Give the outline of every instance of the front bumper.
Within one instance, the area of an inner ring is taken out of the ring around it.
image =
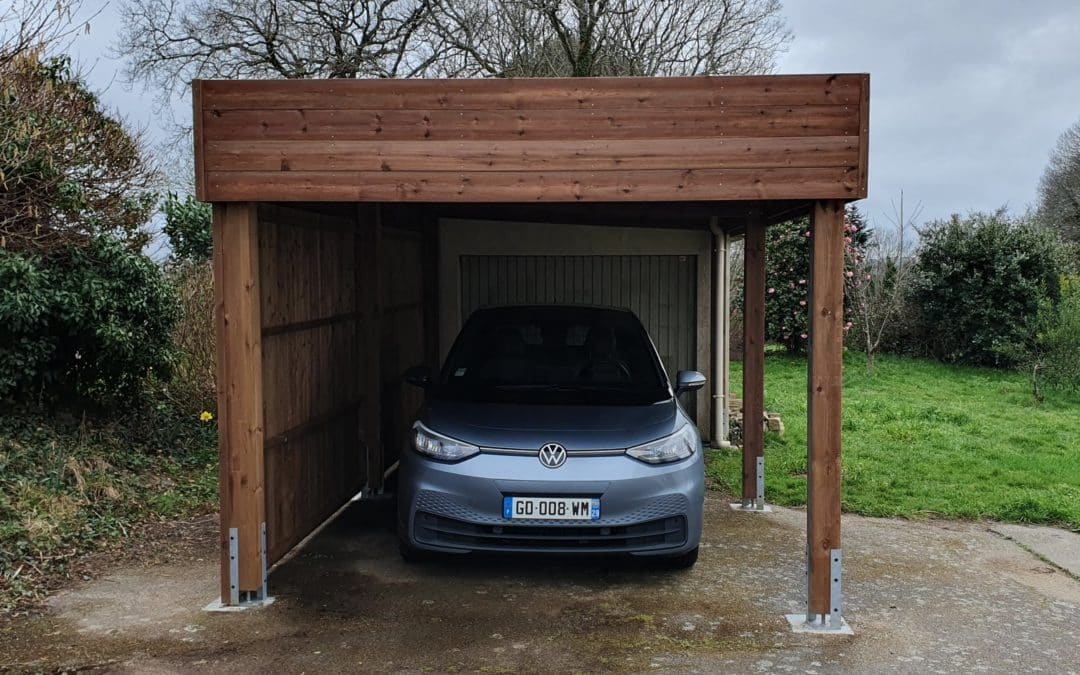
[[[488,551],[570,553],[628,553],[638,555],[677,555],[695,548],[700,542],[704,493],[703,459],[700,450],[686,460],[663,466],[649,466],[626,456],[570,456],[559,469],[544,468],[535,456],[482,454],[454,464],[431,461],[413,452],[406,453],[400,465],[398,525],[401,538],[414,548],[451,552]],[[503,496],[598,496],[601,501],[601,519],[594,521],[565,521],[538,519],[504,519],[502,511]]]

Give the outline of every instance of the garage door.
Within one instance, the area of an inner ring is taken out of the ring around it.
[[[694,255],[542,256],[465,255],[460,258],[462,320],[481,307],[511,304],[585,304],[629,308],[640,318],[652,337],[671,378],[679,370],[696,369],[696,303],[697,263]],[[691,393],[683,398],[684,405],[692,416],[695,410],[694,397]]]

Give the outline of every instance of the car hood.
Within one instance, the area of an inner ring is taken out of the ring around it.
[[[512,404],[463,402],[439,400],[426,402],[421,414],[421,421],[433,431],[482,447],[517,449],[537,449],[546,443],[555,442],[564,445],[568,451],[618,449],[635,446],[673,433],[686,422],[674,398],[660,402],[644,405],[609,406]]]

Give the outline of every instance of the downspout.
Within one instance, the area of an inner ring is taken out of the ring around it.
[[[713,235],[713,303],[712,340],[713,352],[712,365],[713,399],[711,408],[714,445],[720,448],[728,448],[733,447],[729,441],[729,403],[728,399],[729,377],[730,302],[729,294],[730,280],[728,261],[728,236],[725,230],[719,226],[718,217],[710,217],[710,229]]]

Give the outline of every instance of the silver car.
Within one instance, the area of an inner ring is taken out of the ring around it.
[[[689,567],[696,561],[702,526],[705,468],[700,435],[676,395],[702,387],[706,378],[695,371],[680,371],[673,387],[645,329],[635,315],[626,310],[570,306],[518,306],[478,310],[468,319],[437,377],[423,367],[410,368],[405,379],[426,390],[425,402],[412,429],[410,450],[400,460],[398,526],[402,554],[409,560],[430,552],[619,553],[660,558],[676,567]]]

